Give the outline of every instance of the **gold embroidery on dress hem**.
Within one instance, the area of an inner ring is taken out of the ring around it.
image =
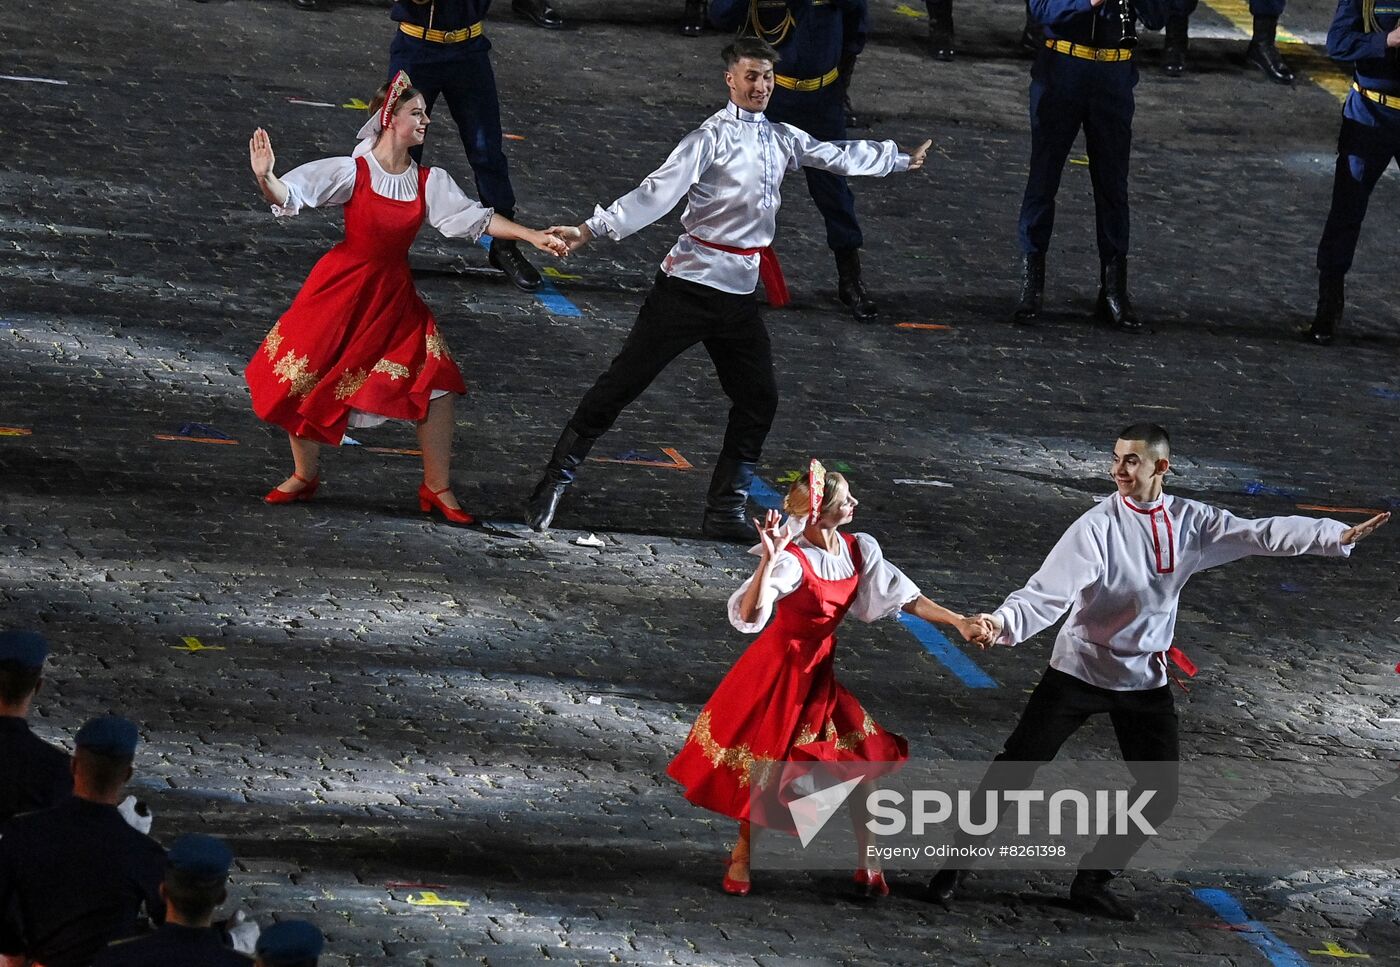
[[[844,735],[840,734],[831,720],[827,720],[820,738],[824,742],[833,742],[838,751],[851,751],[867,738],[876,733],[878,728],[872,717],[866,712],[860,728]],[[809,725],[804,725],[794,742],[794,746],[801,746],[818,741],[818,733]]]
[[[283,339],[280,329],[280,319],[268,333],[265,338],[263,347],[269,361],[274,361]]]
[[[433,331],[426,336],[426,350],[428,355],[437,358],[445,357],[451,360],[451,354],[448,348],[446,341],[437,330]]]
[[[410,373],[409,368],[399,363],[385,359],[381,359],[371,369],[370,373],[382,373],[388,375],[391,379],[396,380],[409,377]]]
[[[368,378],[368,374],[364,369],[360,368],[350,371],[346,371],[337,382],[335,393],[337,400],[346,400],[360,390]]]
[[[776,767],[776,761],[771,757],[754,755],[748,744],[730,749],[721,745],[712,736],[710,727],[711,713],[705,710],[697,719],[688,739],[695,742],[714,767],[722,766],[739,771],[739,786],[749,785],[751,776],[755,781],[755,785],[761,786],[766,784]]]
[[[291,383],[291,395],[302,397],[308,395],[320,381],[319,375],[309,368],[309,356],[299,356],[293,351],[289,351],[274,367],[274,373],[282,380]]]

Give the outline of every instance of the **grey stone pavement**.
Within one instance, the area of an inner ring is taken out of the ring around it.
[[[1396,962],[1400,897],[1395,868],[1286,870],[1190,879],[1130,871],[1123,884],[1144,913],[1138,924],[1103,924],[1056,905],[1067,873],[983,872],[950,912],[914,900],[925,873],[895,874],[895,896],[872,907],[845,898],[842,873],[759,873],[755,895],[734,900],[717,888],[732,826],[688,805],[663,772],[700,704],[745,644],[724,619],[724,600],[750,567],[741,550],[698,540],[698,511],[725,409],[704,355],[688,355],[621,420],[598,455],[657,459],[671,447],[695,470],[591,462],[549,538],[511,523],[561,423],[619,342],[675,230],[675,216],[618,246],[600,244],[559,268],[558,289],[582,314],[559,316],[488,269],[482,249],[424,232],[413,263],[472,387],[459,411],[457,493],[493,526],[447,530],[416,513],[417,463],[408,429],[384,427],[326,458],[324,495],[308,506],[266,508],[257,498],[288,471],[284,436],[252,417],[240,372],[246,360],[340,228],[334,214],[273,221],[246,173],[245,139],[256,124],[270,128],[281,167],[350,149],[360,113],[336,106],[369,96],[382,78],[390,32],[381,5],[343,5],[308,14],[285,2],[79,1],[7,7],[0,22],[0,74],[65,82],[2,80],[0,183],[0,622],[41,627],[57,646],[35,728],[64,743],[87,716],[115,709],[143,724],[136,790],[153,805],[158,838],[206,829],[236,846],[235,899],[261,921],[305,915],[329,934],[329,964],[600,963],[671,964],[1000,963],[1217,964]],[[1400,226],[1394,177],[1379,185],[1353,277],[1346,341],[1322,351],[1292,338],[1312,310],[1313,251],[1328,199],[1339,103],[1312,81],[1278,90],[1238,66],[1243,41],[1220,12],[1201,6],[1194,74],[1172,82],[1157,72],[1157,37],[1145,39],[1134,157],[1134,295],[1153,332],[1127,338],[1088,325],[1096,277],[1087,169],[1068,166],[1050,275],[1051,323],[1027,333],[1003,321],[1015,294],[1014,226],[1028,145],[1018,3],[959,10],[960,60],[936,65],[922,55],[923,20],[875,0],[874,34],[857,76],[855,104],[881,137],[936,140],[926,173],[857,184],[869,279],[885,308],[883,324],[856,328],[835,306],[833,269],[801,180],[789,181],[780,242],[797,303],[769,315],[784,399],[762,471],[774,483],[813,454],[849,464],[867,528],[932,597],[962,609],[990,608],[1028,576],[1065,526],[1106,489],[1105,456],[1119,425],[1150,417],[1173,429],[1180,472],[1173,489],[1252,515],[1293,512],[1298,504],[1380,509],[1400,505],[1393,431],[1400,401],[1392,239]],[[1291,762],[1346,756],[1394,760],[1400,747],[1396,592],[1396,528],[1346,560],[1253,561],[1199,576],[1185,597],[1178,642],[1202,667],[1181,709],[1185,750]],[[565,0],[577,30],[544,33],[500,11],[489,21],[522,220],[539,224],[576,218],[627,189],[722,100],[714,35],[687,41],[674,32],[680,3]],[[1046,661],[1052,637],[972,657],[1001,687],[971,690],[895,622],[845,629],[842,678],[921,758],[985,759],[998,749]],[[433,129],[430,159],[471,183],[446,112]],[[1317,43],[1331,15],[1325,0],[1298,0],[1284,24]],[[1223,887],[1243,905],[1252,923],[1232,930],[1192,890]],[[1115,756],[1106,722],[1083,731],[1067,754]],[[235,444],[157,438],[216,435]],[[601,550],[571,543],[593,531]]]

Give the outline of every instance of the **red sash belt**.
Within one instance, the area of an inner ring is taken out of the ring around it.
[[[768,303],[774,308],[780,308],[790,303],[790,297],[778,258],[772,246],[753,248],[740,248],[709,241],[693,235],[689,238],[703,246],[732,254],[747,256],[759,255],[760,259],[759,274],[767,296]]]

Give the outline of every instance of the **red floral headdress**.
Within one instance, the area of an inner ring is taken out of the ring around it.
[[[810,501],[809,522],[816,522],[821,512],[823,504],[827,471],[817,459],[812,458],[809,465],[808,480]]]
[[[398,100],[405,91],[411,87],[411,82],[406,72],[401,70],[394,75],[389,84],[384,103],[380,110],[378,119],[380,129],[387,129],[393,116]]]

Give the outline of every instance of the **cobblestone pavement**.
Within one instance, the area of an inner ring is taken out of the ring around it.
[[[424,234],[413,263],[473,389],[459,413],[457,493],[494,526],[447,531],[415,513],[416,458],[367,448],[412,448],[410,432],[388,426],[327,457],[324,500],[271,509],[256,498],[288,469],[283,437],[252,417],[240,370],[340,225],[333,215],[274,222],[247,175],[245,141],[256,123],[270,128],[281,167],[349,149],[360,115],[337,106],[369,95],[382,77],[389,33],[381,6],[347,4],[308,14],[285,2],[76,1],[5,11],[0,73],[65,83],[7,80],[0,176],[0,622],[40,626],[57,646],[35,727],[65,743],[86,716],[114,708],[144,724],[137,790],[154,805],[159,837],[197,828],[229,837],[240,857],[232,892],[256,917],[310,916],[329,934],[332,964],[586,963],[699,964],[960,963],[1260,964],[1294,950],[1304,963],[1396,962],[1400,909],[1395,869],[1289,871],[1195,881],[1134,872],[1125,878],[1143,919],[1111,927],[1055,905],[1065,874],[983,873],[951,912],[917,903],[913,873],[878,907],[847,901],[837,874],[769,875],[746,901],[719,893],[720,861],[732,828],[687,805],[662,772],[703,699],[745,643],[724,621],[723,601],[750,566],[739,550],[698,540],[698,510],[724,409],[703,355],[685,357],[603,440],[601,456],[681,454],[693,471],[591,462],[549,538],[510,523],[561,423],[620,340],[675,229],[675,216],[619,246],[599,245],[563,266],[555,285],[582,313],[563,317],[502,282],[479,248]],[[1104,455],[1118,426],[1140,417],[1169,424],[1179,453],[1175,490],[1258,516],[1309,504],[1383,508],[1399,505],[1393,427],[1400,407],[1394,267],[1381,242],[1400,228],[1393,177],[1379,186],[1352,281],[1346,342],[1320,351],[1292,339],[1312,309],[1312,256],[1329,192],[1339,103],[1313,82],[1279,90],[1242,71],[1240,34],[1204,4],[1196,19],[1195,73],[1173,82],[1156,71],[1157,37],[1145,40],[1134,161],[1134,293],[1154,332],[1120,337],[1087,324],[1096,281],[1087,169],[1067,168],[1050,275],[1051,323],[1026,333],[1003,322],[1014,295],[1014,226],[1027,152],[1026,64],[1014,54],[1019,4],[959,11],[960,60],[936,65],[922,54],[923,20],[875,0],[875,32],[858,74],[854,103],[881,136],[937,143],[926,174],[857,184],[869,281],[885,308],[882,325],[856,328],[840,313],[819,223],[799,181],[790,182],[780,241],[797,304],[770,314],[784,399],[762,472],[771,483],[814,453],[850,464],[867,527],[932,596],[957,608],[989,608],[1030,573],[1065,526],[1106,489]],[[1397,755],[1396,534],[1385,533],[1348,560],[1251,561],[1199,577],[1187,593],[1178,642],[1203,668],[1181,709],[1185,749],[1291,761]],[[522,220],[540,224],[579,216],[629,187],[721,101],[714,35],[688,42],[674,31],[680,3],[566,0],[576,31],[540,32],[499,11],[490,24]],[[1042,668],[1052,639],[972,657],[1001,687],[972,691],[894,622],[846,629],[843,680],[922,757],[986,758],[999,747]],[[1298,0],[1284,23],[1316,44],[1331,15],[1325,0]],[[1232,930],[1191,890],[1223,886],[1257,923]],[[444,116],[429,157],[464,178],[463,154]],[[1075,739],[1080,755],[1113,754],[1106,722]],[[571,543],[591,530],[601,550]]]

